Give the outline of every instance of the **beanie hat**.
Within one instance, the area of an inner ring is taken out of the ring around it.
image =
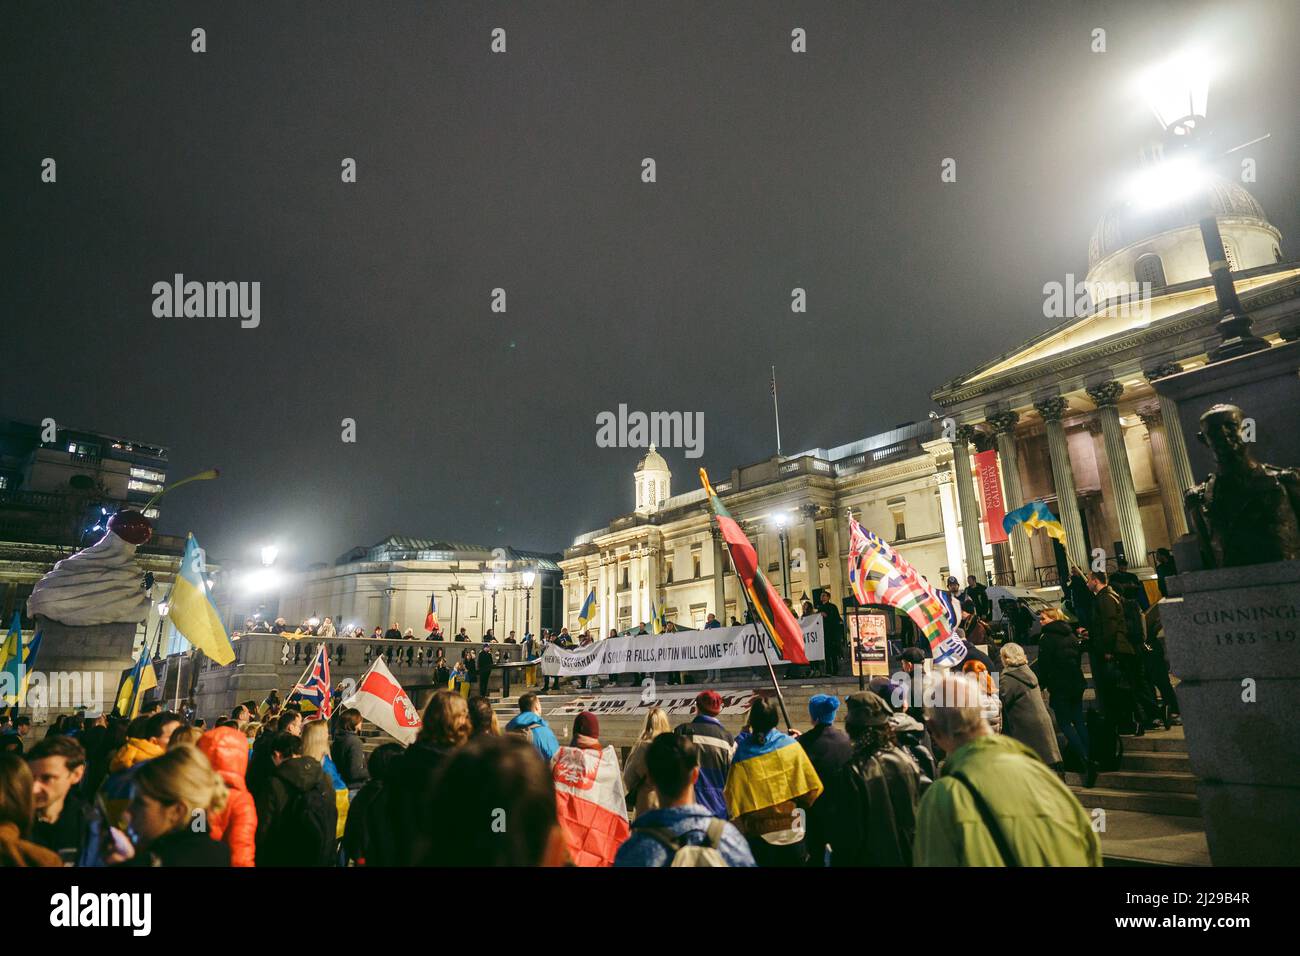
[[[836,696],[823,694],[817,694],[809,699],[809,714],[815,724],[833,724],[840,702]]]
[[[599,722],[597,716],[588,711],[582,711],[575,719],[573,727],[574,736],[580,735],[598,739],[599,737]]]
[[[719,693],[713,690],[705,690],[698,694],[695,701],[697,709],[701,714],[717,717],[723,706],[723,702]]]

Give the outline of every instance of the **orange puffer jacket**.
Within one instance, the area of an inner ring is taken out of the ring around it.
[[[245,735],[233,727],[218,727],[203,734],[197,745],[227,785],[229,796],[225,809],[220,814],[210,814],[208,820],[211,838],[226,843],[230,850],[232,867],[254,867],[255,839],[257,828],[257,813],[253,797],[246,787],[245,776],[248,760],[248,742]]]

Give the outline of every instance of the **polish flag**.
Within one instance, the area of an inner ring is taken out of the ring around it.
[[[402,743],[409,745],[415,740],[423,723],[413,703],[385,664],[384,658],[381,654],[362,678],[353,694],[342,702],[342,706],[356,708],[363,716]]]
[[[559,820],[565,833],[571,858],[575,865],[583,867],[611,866],[619,847],[628,837],[630,828],[625,799],[625,791],[614,747],[608,746],[601,750],[564,746],[557,751],[552,764]]]

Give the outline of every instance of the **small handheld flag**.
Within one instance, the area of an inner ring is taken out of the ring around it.
[[[332,701],[328,655],[324,644],[320,644],[316,653],[308,667],[285,701],[286,705],[296,701],[316,712],[306,719],[330,718],[332,711]]]
[[[422,726],[421,718],[414,705],[380,655],[358,683],[355,692],[342,702],[342,706],[355,708],[367,719],[404,744],[411,744],[416,738]]]
[[[1051,512],[1044,502],[1035,500],[1005,515],[1002,524],[1005,531],[1010,532],[1015,525],[1022,524],[1030,530],[1041,529],[1064,546],[1065,540],[1065,531],[1062,524]]]
[[[431,632],[435,631],[438,627],[438,623],[436,603],[436,595],[431,592],[429,609],[426,615],[425,624],[425,630]]]

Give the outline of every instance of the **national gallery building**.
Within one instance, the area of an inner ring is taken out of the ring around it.
[[[1188,532],[1181,494],[1194,483],[1183,432],[1171,401],[1154,393],[1153,380],[1203,365],[1217,343],[1220,313],[1198,222],[1205,209],[1176,203],[1149,214],[1119,204],[1104,214],[1089,244],[1088,308],[1018,347],[943,385],[931,393],[943,415],[839,447],[815,449],[734,469],[714,486],[753,542],[769,579],[796,604],[826,587],[838,603],[848,597],[846,509],[888,541],[938,587],[951,574],[1029,588],[1055,588],[1071,562],[1087,569],[1100,548],[1111,570],[1121,553],[1138,573],[1149,576],[1154,553]],[[600,636],[650,620],[653,606],[684,626],[701,627],[711,611],[724,621],[744,616],[744,603],[710,521],[702,489],[672,496],[670,466],[652,446],[634,471],[635,510],[578,537],[563,555],[564,623],[576,630],[583,600],[594,588],[599,610],[589,626]],[[1258,335],[1273,345],[1300,337],[1300,262],[1283,260],[1281,236],[1257,201],[1240,185],[1218,179],[1197,200],[1213,209],[1238,295]],[[1007,512],[1035,499],[1044,501],[1065,527],[1068,551],[1041,532],[1030,537],[1018,526],[1005,543],[991,539],[982,487],[999,490]]]

